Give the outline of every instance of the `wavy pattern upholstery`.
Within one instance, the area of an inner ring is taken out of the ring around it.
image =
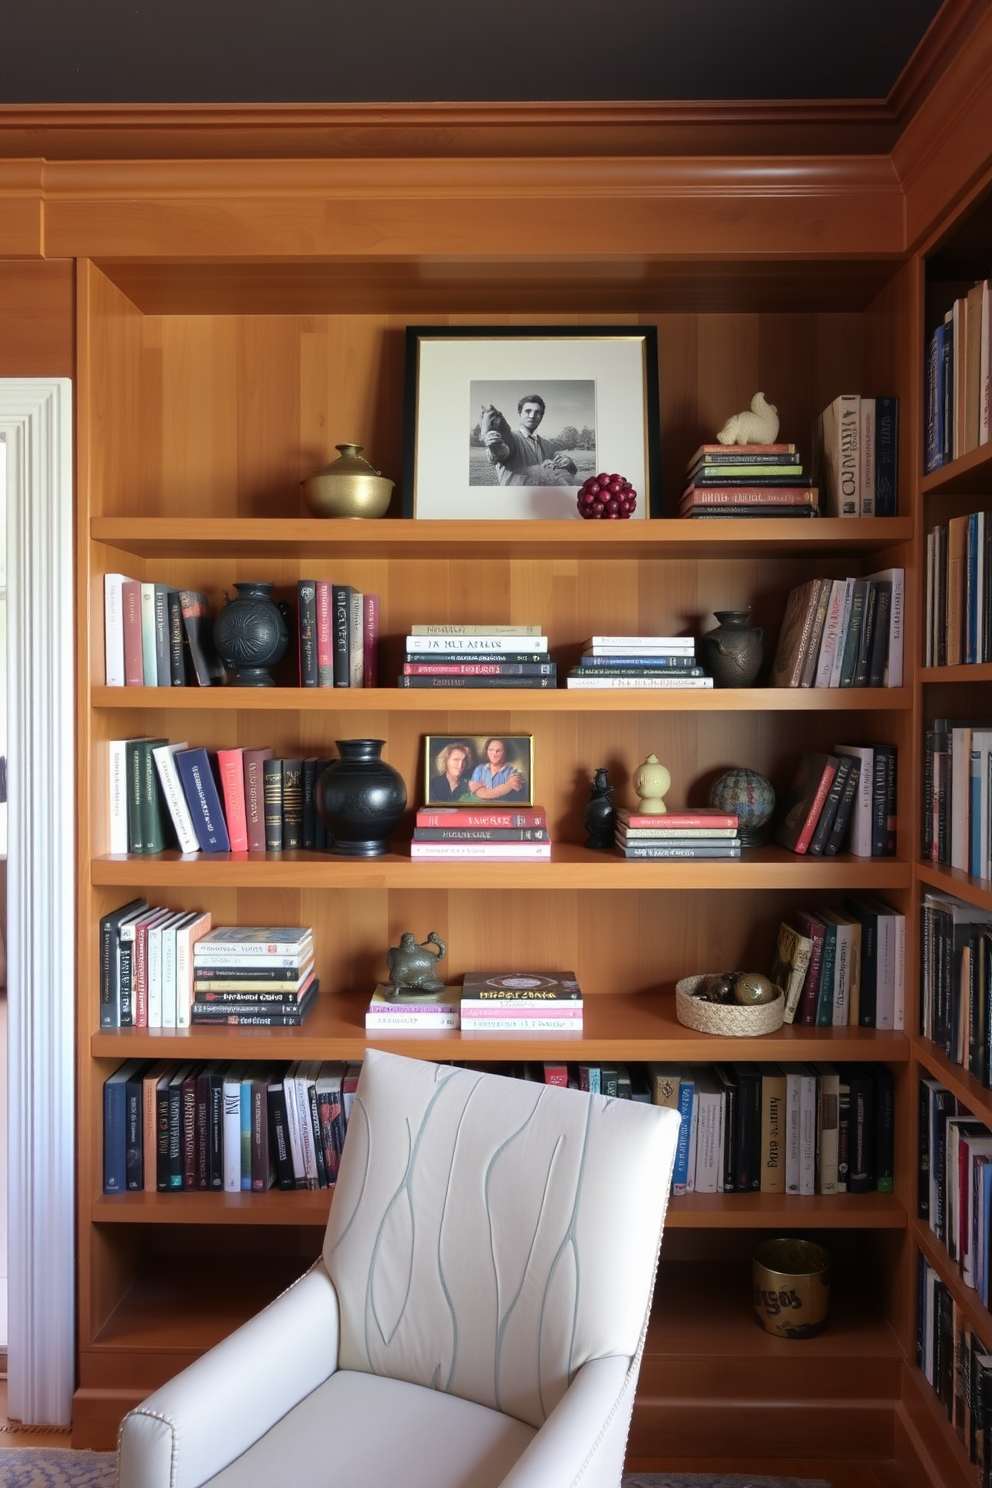
[[[370,1050],[364,1063],[323,1251],[340,1305],[340,1367],[390,1376],[457,1395],[539,1427],[562,1398],[577,1370],[591,1358],[636,1355],[644,1327],[668,1193],[677,1116],[656,1108],[468,1070],[456,1070]]]

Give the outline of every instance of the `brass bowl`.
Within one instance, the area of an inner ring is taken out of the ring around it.
[[[368,519],[382,517],[388,508],[395,482],[383,476],[362,457],[362,446],[354,444],[340,444],[334,447],[340,452],[339,458],[331,462],[316,474],[300,483],[312,515],[324,518]]]

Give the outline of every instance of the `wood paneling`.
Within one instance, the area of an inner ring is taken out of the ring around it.
[[[74,266],[71,261],[33,261],[25,259],[0,259],[0,377],[75,377],[74,299]]]

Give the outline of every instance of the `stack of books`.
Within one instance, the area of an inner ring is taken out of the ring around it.
[[[502,808],[426,806],[417,811],[410,856],[416,859],[551,860],[551,841],[547,826],[547,812],[543,806]]]
[[[683,858],[741,858],[738,815],[709,807],[669,812],[660,815],[636,813],[619,806],[616,811],[615,842],[625,858],[650,859]]]
[[[566,688],[599,689],[647,688],[652,689],[679,688],[713,688],[713,682],[696,663],[694,636],[592,636],[585,641],[579,665],[568,671]]]
[[[539,1035],[550,1033],[581,1033],[583,1025],[583,997],[574,972],[564,971],[552,974],[521,972],[497,973],[467,973],[463,981],[460,1003],[461,1028],[463,1033],[472,1032],[498,1033],[517,1032]]]
[[[378,686],[379,596],[360,592],[350,585],[323,580],[304,579],[298,581],[298,652],[300,683],[302,687],[338,687],[365,688]]]
[[[771,686],[808,687],[900,687],[903,681],[903,628],[905,571],[901,568],[890,568],[862,577],[809,579],[789,592],[770,677]]]
[[[220,1024],[299,1027],[312,1007],[319,992],[319,979],[315,976],[312,929],[307,927],[263,927],[222,927],[209,931],[195,943],[193,954],[193,1002],[190,1017],[191,1024]]]
[[[698,448],[687,466],[685,487],[679,504],[679,516],[684,518],[781,517],[813,517],[819,514],[819,491],[803,473],[801,457],[793,443],[738,445],[704,444]]]
[[[404,688],[437,689],[514,688],[555,689],[557,685],[556,664],[548,658],[548,640],[537,625],[494,625],[422,624],[412,626],[406,640],[406,659],[397,685]]]
[[[819,751],[806,752],[801,758],[785,800],[775,832],[775,840],[795,853],[832,856],[842,850],[864,857],[894,856],[896,849],[896,789],[897,749],[891,744],[835,745],[831,752]]]
[[[378,984],[365,1014],[365,1027],[367,1032],[412,1032],[458,1030],[460,1023],[459,1003],[457,994],[446,988],[436,993],[405,994],[402,999],[397,999],[395,992],[388,984]]]

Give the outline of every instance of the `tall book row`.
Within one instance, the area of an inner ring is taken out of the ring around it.
[[[927,345],[924,396],[925,434],[925,469],[928,473],[988,442],[992,434],[990,426],[990,281],[977,281],[966,294],[957,298],[930,335]]]
[[[948,1287],[920,1251],[918,1261],[917,1364],[938,1397],[976,1473],[977,1488],[992,1488],[992,1355],[980,1334],[974,1329]]]
[[[302,579],[298,583],[298,619],[297,630],[300,685],[305,688],[324,687],[368,688],[378,686],[379,596],[360,592],[352,586],[327,580]]]
[[[820,489],[824,516],[829,517],[895,517],[898,509],[898,433],[899,399],[891,396],[877,397],[848,394],[836,397],[815,420],[812,437],[812,483]]]
[[[901,568],[889,568],[870,575],[844,578],[817,577],[793,588],[788,597],[770,677],[770,685],[780,687],[900,687],[903,682],[903,633],[905,570]]]
[[[955,868],[980,878],[992,878],[992,843],[989,824],[992,817],[992,720],[935,719],[924,735],[922,848],[924,859]]]
[[[992,1132],[985,1124],[969,1115],[954,1096],[933,1077],[921,1078],[919,1089],[919,1170],[918,1213],[947,1252],[948,1259],[957,1266],[964,1284],[978,1293],[984,1306],[988,1307],[992,1204]]]
[[[966,1068],[986,1089],[992,1086],[992,915],[953,897],[927,892],[921,904],[921,961],[920,1034],[937,1045],[950,1060]]]
[[[859,857],[883,857],[895,855],[897,842],[897,751],[894,745],[877,743],[868,745],[836,744],[830,752],[813,751],[803,754],[781,808],[775,831],[775,840],[798,855],[832,856],[843,850]]]
[[[360,1065],[318,1061],[277,1064],[213,1061],[177,1063],[128,1060],[104,1084],[104,1193],[138,1190],[176,1193],[192,1191],[264,1192],[275,1185],[282,1189],[330,1188],[335,1182]]]
[[[926,554],[926,584],[924,665],[935,666],[982,663],[992,660],[992,524],[985,510],[950,518],[928,532]]]
[[[900,1030],[905,1026],[905,916],[884,901],[863,893],[844,897],[842,911],[819,905],[813,910],[798,909],[780,924],[769,976],[782,989],[785,999],[784,1021],[804,1026],[855,1026]]]

